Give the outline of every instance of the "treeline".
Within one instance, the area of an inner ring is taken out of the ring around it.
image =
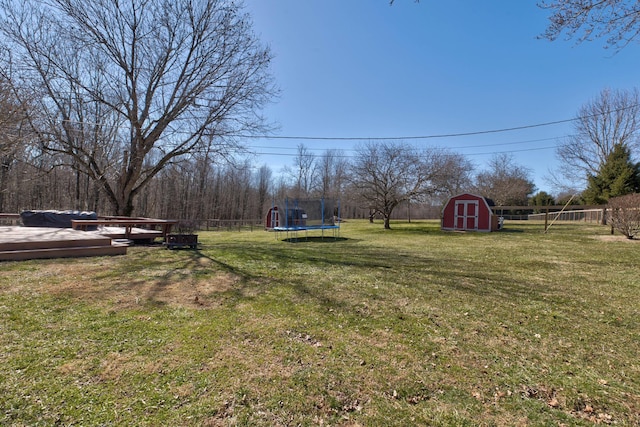
[[[205,156],[183,158],[165,167],[145,188],[137,197],[133,216],[139,216],[176,219],[263,220],[270,206],[285,198],[324,198],[340,200],[340,215],[344,218],[369,218],[371,211],[359,203],[347,180],[349,163],[331,152],[316,156],[304,150],[294,161],[293,166],[283,171],[274,171],[266,165],[257,167],[248,160],[237,162],[215,162]],[[113,207],[101,186],[58,156],[31,149],[13,149],[3,155],[0,172],[0,212],[18,213],[23,210],[42,209],[93,211],[101,215],[114,215]],[[419,202],[404,202],[394,213],[393,218],[438,218],[443,196]]]
[[[179,219],[218,219],[225,220],[262,219],[275,200],[287,197],[320,197],[340,199],[344,214],[352,218],[358,216],[358,207],[349,203],[348,195],[342,193],[342,188],[333,188],[323,193],[313,186],[303,190],[295,182],[290,171],[282,176],[274,177],[274,171],[267,166],[255,167],[250,161],[216,163],[205,157],[190,157],[174,162],[161,171],[137,197],[133,215],[151,217]],[[115,215],[112,206],[100,185],[69,165],[43,152],[31,158],[28,150],[15,150],[2,156],[0,174],[0,212],[14,213],[32,209],[45,209],[95,211],[100,215]]]
[[[364,144],[350,157],[331,150],[317,156],[301,145],[289,169],[278,171],[233,157],[242,151],[238,144],[246,135],[260,136],[272,132],[261,111],[278,93],[270,69],[272,52],[258,40],[240,2],[147,1],[142,9],[137,2],[107,2],[97,7],[89,0],[67,3],[28,1],[6,2],[0,18],[0,44],[9,55],[0,55],[0,212],[18,212],[25,209],[68,209],[96,211],[99,215],[127,215],[182,219],[261,219],[272,202],[286,197],[340,199],[343,218],[383,216],[386,229],[390,218],[431,218],[447,197],[467,190],[493,200],[499,206],[549,203],[552,196],[540,193],[532,198],[536,190],[527,168],[514,163],[511,155],[496,153],[483,171],[474,171],[472,163],[461,155],[432,147],[413,147],[397,141],[373,141]],[[562,163],[562,176],[576,188],[587,188],[581,197],[587,202],[603,203],[614,197],[640,192],[640,165],[636,159],[640,148],[640,90],[605,90],[579,110],[572,133],[555,150]],[[571,197],[583,191],[571,190]]]

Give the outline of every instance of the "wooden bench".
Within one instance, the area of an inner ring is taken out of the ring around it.
[[[72,226],[73,229],[87,231],[90,227],[105,226],[116,226],[125,228],[125,237],[130,238],[134,227],[158,229],[157,227],[161,228],[162,237],[166,240],[167,235],[170,233],[172,228],[177,222],[176,220],[164,220],[144,218],[128,218],[118,217],[116,218],[111,218],[91,220],[71,220]]]

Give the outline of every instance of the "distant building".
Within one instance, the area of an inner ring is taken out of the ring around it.
[[[465,193],[450,198],[445,205],[442,212],[441,229],[449,231],[476,231],[489,232],[498,230],[500,227],[498,216],[493,213],[490,206],[490,202],[482,196]]]

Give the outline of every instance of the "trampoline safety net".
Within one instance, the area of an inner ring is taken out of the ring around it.
[[[339,204],[336,200],[320,199],[291,199],[287,198],[274,203],[267,215],[266,224],[266,229],[283,230],[298,230],[313,229],[338,228],[339,208]]]

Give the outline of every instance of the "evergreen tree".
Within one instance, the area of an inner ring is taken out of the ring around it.
[[[556,203],[554,199],[551,195],[544,191],[540,191],[529,199],[529,204],[535,206],[546,206],[553,205]]]
[[[534,206],[546,206],[555,205],[554,197],[544,191],[540,191],[533,196],[529,198],[529,205]],[[533,212],[538,213],[542,212],[542,210],[538,209]]]
[[[586,204],[604,204],[612,197],[620,196],[640,191],[640,163],[634,163],[631,159],[630,151],[626,145],[617,143],[600,168],[597,175],[588,174],[588,186],[583,194]]]

